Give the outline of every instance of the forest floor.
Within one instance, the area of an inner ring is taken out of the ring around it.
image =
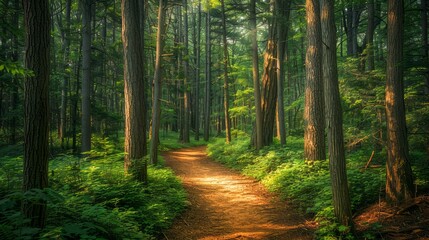
[[[192,147],[167,152],[163,154],[167,165],[172,168],[177,176],[181,179],[188,194],[189,206],[185,212],[176,220],[171,228],[165,232],[161,239],[171,240],[176,239],[184,240],[189,239],[201,239],[205,240],[218,239],[313,239],[313,233],[314,227],[311,222],[306,220],[304,216],[300,215],[297,210],[266,190],[259,182],[254,179],[246,177],[215,162],[207,156],[205,147]]]
[[[354,219],[356,228],[358,232],[372,232],[377,238],[389,240],[429,240],[429,196],[420,196],[399,206],[394,207],[388,206],[384,200],[373,204],[362,210]]]

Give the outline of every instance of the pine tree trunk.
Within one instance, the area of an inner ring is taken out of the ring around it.
[[[261,103],[262,123],[262,136],[263,146],[267,146],[272,144],[273,140],[275,119],[276,115],[277,101],[277,44],[277,21],[274,17],[269,25],[269,32],[268,36],[267,45],[264,55],[264,60],[262,80],[262,99]],[[272,7],[276,8],[274,2],[272,2]]]
[[[284,67],[285,51],[287,50],[288,28],[288,24],[290,12],[290,1],[280,0],[276,0],[276,21],[278,22],[277,27],[277,86],[277,125],[278,137],[279,137],[281,145],[285,145],[286,143],[285,115],[284,110],[284,86],[285,74]]]
[[[143,70],[143,61],[141,44],[139,11],[138,0],[122,0],[121,4],[122,16],[122,36],[124,56],[124,69],[125,123],[125,139],[124,150],[125,154],[124,163],[124,168],[125,172],[133,173],[136,179],[143,182],[147,182],[147,169],[144,157],[147,153],[145,124],[146,118],[144,105],[145,93],[144,83],[143,79],[144,75]]]
[[[426,68],[426,70],[424,74],[425,84],[424,90],[425,94],[429,95],[429,52],[428,31],[428,0],[421,0],[421,18],[422,38],[422,43],[423,59],[423,63]]]
[[[388,34],[386,92],[385,96],[387,129],[387,152],[388,154],[386,164],[386,200],[393,205],[398,205],[412,198],[413,188],[413,182],[412,173],[408,151],[408,145],[406,128],[403,77],[403,70],[402,66],[403,56],[403,36],[404,6],[403,0],[388,0]]]
[[[183,26],[184,32],[183,30],[184,38],[184,64],[183,62],[184,70],[184,100],[183,98],[184,104],[184,119],[183,123],[184,127],[183,132],[183,137],[182,141],[185,143],[190,143],[190,123],[191,119],[190,114],[190,98],[189,75],[189,45],[188,22],[188,11],[187,0],[183,0],[183,16],[184,22]]]
[[[325,125],[324,120],[324,98],[323,89],[322,66],[321,62],[322,58],[322,45],[321,32],[320,17],[319,0],[306,0],[307,28],[307,34],[308,44],[306,56],[306,62],[305,66],[306,70],[306,81],[305,100],[304,121],[305,125],[304,142],[304,159],[312,161],[326,159],[324,129]]]
[[[43,189],[48,187],[48,165],[49,149],[48,145],[49,125],[49,95],[50,57],[50,18],[48,0],[23,0],[24,12],[24,19],[26,31],[26,40],[25,67],[33,72],[32,76],[26,76],[24,85],[25,99],[24,149],[23,190],[27,191],[31,189]],[[22,207],[23,212],[25,217],[29,218],[31,227],[43,228],[45,226],[46,214],[46,202],[42,200],[35,201],[24,201]]]
[[[162,80],[162,56],[164,44],[165,24],[165,8],[167,4],[167,0],[159,0],[158,19],[158,25],[156,47],[155,67],[154,78],[152,114],[152,126],[150,148],[150,161],[153,165],[158,163],[158,152],[159,138],[159,134],[161,111],[160,103],[162,91],[161,86]]]
[[[81,152],[86,152],[91,150],[91,105],[90,98],[92,90],[91,67],[91,4],[92,0],[82,0],[82,38],[82,52],[83,56],[82,67],[83,74],[82,81],[82,129]]]
[[[61,101],[60,124],[60,135],[61,147],[64,148],[64,143],[66,135],[67,116],[68,96],[68,87],[70,79],[70,74],[66,74],[63,79],[62,83],[61,92]],[[70,70],[69,62],[70,54],[70,35],[71,13],[71,0],[66,0],[66,25],[64,31],[63,47],[64,55],[63,62],[63,66],[65,70]]]
[[[206,60],[205,73],[206,71],[205,80],[205,93],[204,114],[204,140],[207,141],[209,140],[210,131],[210,127],[211,95],[211,55],[210,30],[211,26],[210,21],[210,10],[207,10],[206,17]]]
[[[263,146],[269,146],[273,141],[273,134],[275,118],[276,114],[277,94],[277,75],[276,66],[277,68],[276,57],[275,59],[277,49],[275,37],[276,28],[273,23],[270,28],[271,33],[269,38],[267,42],[267,46],[266,51],[264,55],[264,64],[262,80],[262,90],[263,96],[261,104],[262,109],[262,115],[263,119],[262,130]]]
[[[368,12],[368,22],[366,35],[367,39],[366,51],[367,66],[367,70],[372,72],[375,68],[374,51],[374,45],[373,41],[375,28],[375,7],[374,0],[369,0],[367,4]]]
[[[195,78],[195,98],[194,102],[195,116],[195,140],[199,142],[200,134],[200,76],[201,54],[201,4],[201,0],[198,0],[197,26],[196,27],[196,36],[195,57],[196,61]]]
[[[228,63],[228,50],[227,39],[226,34],[227,36],[225,5],[224,0],[221,0],[222,16],[222,27],[223,33],[222,37],[223,41],[223,64],[224,70],[223,74],[224,80],[224,111],[225,125],[226,143],[230,143],[231,141],[231,120],[229,114],[229,96]]]
[[[257,150],[261,149],[263,145],[262,130],[262,124],[261,101],[261,96],[259,74],[259,59],[257,39],[257,29],[256,8],[256,4],[255,0],[250,0],[250,17],[249,21],[250,25],[250,34],[252,45],[252,70],[254,93],[255,104],[256,122],[255,137],[256,142],[255,146]]]
[[[9,143],[12,145],[16,144],[17,134],[17,111],[19,104],[19,96],[18,92],[19,82],[18,76],[12,76],[12,82],[10,99],[10,103],[12,115],[10,121],[10,132]],[[19,47],[20,49],[19,40],[16,33],[12,35],[12,61],[17,63],[19,58]],[[12,25],[17,29],[19,29],[19,14],[14,13],[12,17]],[[13,4],[16,11],[20,8],[20,0],[14,0]]]
[[[334,10],[334,0],[321,0],[321,7],[322,13],[321,17],[322,35],[322,41],[327,45],[323,45],[323,72],[325,108],[327,133],[328,137],[329,159],[330,172],[332,188],[334,212],[337,219],[341,225],[348,226],[352,226],[352,216],[346,169],[346,163],[344,145],[342,112],[341,105],[341,100],[339,90],[337,66],[336,45],[336,32]]]

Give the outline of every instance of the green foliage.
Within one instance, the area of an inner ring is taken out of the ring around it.
[[[4,73],[8,73],[13,76],[33,76],[34,74],[30,71],[21,66],[20,63],[9,61],[10,60],[2,61],[0,58],[0,77],[4,71]]]
[[[0,234],[3,239],[32,239],[36,237],[43,239],[155,239],[155,236],[170,225],[174,217],[178,215],[186,206],[186,194],[180,183],[170,169],[166,169],[161,166],[148,168],[148,185],[135,181],[131,175],[124,175],[123,168],[123,154],[114,143],[106,139],[95,137],[94,148],[84,159],[71,155],[59,155],[50,161],[50,189],[34,190],[24,193],[18,190],[22,181],[4,182],[9,172],[15,173],[14,178],[19,179],[22,162],[22,158],[3,157],[0,162],[2,166],[0,174],[1,184],[1,192],[7,194],[0,198]],[[21,215],[20,206],[22,201],[35,201],[40,199],[47,202],[48,212],[47,227],[43,230],[27,227],[28,219]],[[6,168],[10,171],[2,171]],[[8,184],[15,187],[8,187]]]
[[[201,141],[197,141],[192,138],[190,139],[190,143],[184,143],[178,140],[180,135],[176,132],[168,132],[161,133],[160,131],[160,140],[159,151],[165,151],[186,147],[199,146],[204,145],[207,143]]]

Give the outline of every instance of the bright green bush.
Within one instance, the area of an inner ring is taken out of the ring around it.
[[[42,239],[154,239],[164,229],[168,228],[174,219],[186,206],[186,194],[181,184],[170,169],[165,168],[161,165],[156,167],[148,166],[148,184],[135,181],[130,175],[124,175],[123,166],[123,154],[116,144],[107,139],[99,139],[91,152],[84,158],[71,155],[59,155],[50,161],[50,188],[42,191],[23,193],[19,190],[21,186],[22,164],[22,157],[3,157],[0,162],[1,166],[0,177],[1,181],[0,188],[1,192],[7,195],[0,197],[0,233],[1,239],[33,239],[36,235]],[[47,227],[43,230],[25,227],[28,220],[23,217],[20,210],[21,202],[25,199],[42,199],[47,202],[48,212]]]

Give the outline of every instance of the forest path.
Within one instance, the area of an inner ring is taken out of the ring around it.
[[[202,146],[169,151],[163,154],[167,165],[172,168],[177,176],[181,179],[188,194],[190,205],[184,213],[176,219],[171,229],[165,232],[164,239],[173,240],[202,239],[206,240],[221,239],[312,239],[312,232],[305,222],[304,217],[300,216],[297,211],[270,193],[256,180],[246,177],[211,160],[206,153],[206,148]]]

